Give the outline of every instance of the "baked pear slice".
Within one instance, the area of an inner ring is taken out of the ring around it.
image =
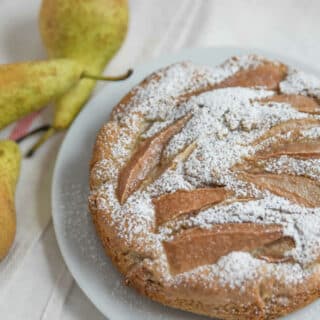
[[[211,90],[232,87],[263,88],[269,90],[278,90],[280,82],[286,77],[287,73],[287,68],[285,65],[268,61],[264,61],[256,66],[252,66],[248,68],[242,68],[237,72],[218,83],[208,85],[200,89],[193,90],[184,94],[180,96],[178,100],[181,102],[186,101],[189,97],[199,95],[203,93]]]
[[[313,180],[302,176],[298,176],[282,174],[264,173],[241,173],[240,178],[252,183],[262,190],[267,190],[279,196],[287,199],[302,206],[313,208],[320,207],[320,184]]]
[[[298,111],[307,113],[312,114],[320,114],[320,106],[317,101],[317,100],[311,97],[306,96],[302,95],[293,95],[279,94],[281,95],[276,95],[265,98],[259,101],[263,102],[267,102],[265,103],[272,102],[287,103],[289,104]]]
[[[176,235],[173,240],[163,242],[164,247],[170,268],[171,274],[177,274],[188,271],[200,266],[215,263],[223,256],[235,251],[242,251],[249,252],[255,249],[271,243],[283,237],[282,225],[273,224],[238,223],[227,223],[225,224],[217,224],[209,229],[194,228],[183,231]]]
[[[277,90],[279,87],[279,83],[286,77],[287,73],[287,67],[282,64],[270,62],[264,62],[255,67],[251,67],[247,69],[242,69],[215,86],[215,88],[234,87],[262,87],[269,90]]]
[[[255,155],[255,159],[264,159],[275,158],[286,155],[294,158],[303,159],[313,159],[320,158],[320,139],[311,139],[309,140],[303,140],[290,143],[277,145],[266,150],[258,151]]]
[[[260,248],[255,249],[251,254],[256,257],[271,263],[275,263],[294,262],[294,260],[290,255],[286,256],[285,253],[295,248],[295,243],[294,239],[288,236],[285,236]]]
[[[290,132],[298,134],[302,130],[306,130],[314,128],[320,127],[320,121],[319,119],[309,118],[304,118],[300,119],[291,119],[280,123],[274,126],[268,130],[253,142],[252,145],[255,146],[271,138],[276,136],[285,134]]]
[[[225,200],[230,196],[232,192],[223,187],[219,187],[215,188],[203,188],[192,190],[178,190],[175,192],[169,194],[165,194],[152,200],[155,208],[156,221],[156,225],[159,226],[182,215],[193,213],[211,206],[215,204],[219,203]]]
[[[132,193],[138,189],[141,184],[147,177],[152,170],[160,163],[162,152],[170,139],[182,129],[192,116],[191,114],[187,114],[153,136],[145,140],[138,145],[137,149],[125,166],[121,170],[119,175],[117,193],[120,204],[123,204]]]

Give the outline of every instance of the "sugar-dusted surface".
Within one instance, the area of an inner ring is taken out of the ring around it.
[[[319,139],[320,137],[320,127],[313,127],[315,128],[310,128],[312,129],[302,131],[302,135],[306,138],[315,139]]]
[[[261,161],[265,166],[265,170],[269,172],[284,173],[302,175],[315,179],[313,180],[318,180],[320,175],[320,159],[311,159],[307,160],[297,159],[291,158],[287,156],[282,156],[276,159],[271,159],[267,161]]]
[[[288,74],[287,79],[280,84],[280,88],[283,93],[290,94],[301,94],[313,96],[320,99],[320,80],[316,77],[307,73],[293,69],[290,69]]]
[[[296,110],[287,103],[260,104],[258,100],[276,93],[262,88],[230,88],[211,90],[196,96],[192,95],[184,102],[179,101],[179,96],[218,83],[241,69],[253,67],[262,62],[262,58],[251,56],[230,60],[220,67],[213,68],[199,67],[189,63],[176,64],[157,73],[147,86],[134,89],[134,98],[124,106],[124,111],[116,114],[115,119],[128,127],[131,133],[138,134],[142,127],[130,123],[130,118],[139,114],[147,121],[141,135],[143,139],[151,137],[187,113],[191,113],[192,117],[183,129],[170,140],[163,153],[163,160],[168,161],[184,150],[189,145],[195,142],[196,148],[186,160],[169,169],[144,190],[140,190],[131,195],[126,203],[121,207],[116,196],[117,182],[108,180],[100,186],[96,204],[99,210],[104,210],[109,213],[114,228],[130,249],[132,242],[137,243],[140,251],[156,251],[159,255],[153,262],[153,268],[159,268],[164,280],[176,285],[183,278],[202,277],[202,280],[208,287],[217,276],[221,284],[233,287],[241,286],[246,280],[261,276],[262,270],[283,278],[289,283],[301,281],[310,275],[311,270],[308,266],[317,259],[320,246],[320,208],[307,209],[266,191],[260,191],[250,184],[242,181],[232,172],[232,167],[246,157],[252,156],[261,146],[249,145],[256,139],[273,126],[286,120],[317,117]],[[246,253],[232,253],[224,257],[215,265],[200,267],[178,276],[171,275],[166,261],[161,242],[170,239],[173,231],[188,227],[210,228],[214,223],[231,223],[229,222],[280,223],[284,229],[284,234],[294,238],[297,247],[286,254],[294,257],[297,263],[276,265],[259,260]],[[151,198],[167,192],[171,192],[181,189],[191,189],[209,185],[223,185],[232,190],[240,197],[257,197],[255,200],[218,205],[203,211],[192,217],[172,222],[160,229],[158,234],[153,232],[154,214]],[[299,160],[283,157],[267,161],[265,168],[270,172],[295,174],[308,176],[314,179],[319,179],[319,170],[313,170],[320,165],[317,160]],[[291,94],[309,94],[318,98],[319,90],[319,82],[316,78],[291,69],[288,76],[280,85],[281,92]],[[127,135],[120,135],[112,157],[124,159],[131,152],[120,147],[128,141]],[[303,132],[305,137],[318,138],[318,128]],[[106,162],[102,162],[96,175],[102,176],[109,167]],[[113,177],[115,169],[111,167]]]

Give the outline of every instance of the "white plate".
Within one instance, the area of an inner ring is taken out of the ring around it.
[[[230,56],[235,55],[256,52],[272,58],[277,58],[308,71],[312,71],[312,68],[304,66],[289,59],[256,50],[232,48],[208,48],[187,50],[173,56],[168,56],[136,68],[132,77],[124,82],[108,84],[96,97],[91,100],[75,121],[64,140],[58,156],[55,168],[52,191],[52,204],[53,218],[56,235],[62,254],[69,269],[80,287],[99,310],[111,320],[160,319],[176,320],[181,319],[207,319],[207,318],[165,307],[139,295],[134,290],[124,286],[121,276],[112,265],[109,259],[105,256],[99,241],[96,236],[87,207],[88,183],[88,164],[90,160],[92,148],[97,132],[101,126],[108,118],[113,107],[134,85],[138,83],[147,75],[159,68],[180,60],[190,60],[197,63],[214,66],[222,62]],[[318,320],[320,312],[320,299],[304,309],[284,318],[288,320],[296,320],[301,319]]]

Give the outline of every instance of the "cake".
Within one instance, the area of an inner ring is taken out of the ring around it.
[[[107,254],[124,277],[126,284],[133,287],[140,293],[165,305],[199,314],[225,319],[276,319],[308,304],[320,296],[320,79],[279,62],[252,55],[231,58],[218,67],[199,66],[189,62],[177,63],[157,71],[138,84],[114,107],[111,117],[98,133],[90,166],[90,188],[89,205],[94,224]]]

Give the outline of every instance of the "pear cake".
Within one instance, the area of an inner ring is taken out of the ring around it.
[[[254,55],[231,58],[218,67],[199,66],[189,62],[176,63],[152,74],[129,92],[114,109],[110,119],[99,131],[94,148],[91,164],[89,205],[93,220],[106,252],[125,278],[125,283],[150,298],[166,305],[195,313],[223,319],[274,319],[304,306],[320,296],[320,79],[276,61]]]

